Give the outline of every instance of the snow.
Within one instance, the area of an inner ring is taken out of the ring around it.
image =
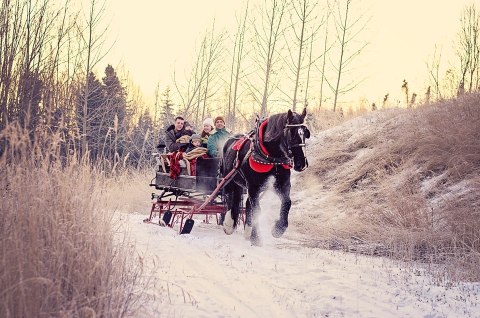
[[[261,198],[261,214],[259,218],[263,247],[255,247],[243,237],[243,227],[239,226],[232,235],[226,235],[221,227],[215,224],[202,222],[202,218],[197,218],[191,234],[178,235],[178,225],[172,228],[143,223],[150,210],[150,203],[146,202],[142,211],[119,213],[122,224],[132,235],[138,252],[147,268],[145,274],[151,278],[151,286],[143,291],[149,302],[135,317],[422,317],[426,318],[455,317],[480,317],[480,283],[452,283],[442,275],[442,267],[411,262],[401,262],[386,258],[314,248],[307,244],[309,238],[295,230],[292,220],[311,215],[313,222],[341,220],[343,216],[341,211],[326,207],[328,193],[321,184],[303,183],[309,179],[309,168],[305,172],[292,174],[292,192],[291,225],[283,237],[276,239],[271,236],[270,230],[279,212],[280,200],[268,190]],[[370,116],[362,119],[354,119],[341,129],[336,127],[323,132],[310,139],[308,149],[310,166],[314,167],[316,154],[326,138],[340,138],[350,143],[351,136],[368,131],[379,117]]]
[[[148,305],[135,317],[362,317],[480,317],[479,293],[480,284],[458,284],[454,286],[445,282],[440,282],[431,276],[418,264],[396,262],[390,259],[306,247],[292,235],[277,239],[271,237],[267,228],[275,217],[267,210],[268,217],[262,219],[264,246],[254,248],[243,236],[243,229],[238,229],[230,236],[225,235],[220,226],[197,219],[191,233],[187,235],[178,235],[178,229],[143,223],[146,214],[121,214],[121,220],[133,235],[138,252],[143,258],[143,262],[152,272],[152,287],[144,291],[149,298]],[[274,196],[267,195],[264,200],[270,205]]]

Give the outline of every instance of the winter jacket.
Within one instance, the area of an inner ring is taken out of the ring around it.
[[[221,157],[222,153],[223,147],[226,141],[231,134],[231,133],[226,130],[226,128],[222,128],[224,129],[216,130],[208,139],[207,147],[208,151],[208,155],[211,157]]]
[[[170,125],[167,129],[165,133],[165,141],[168,151],[171,152],[179,151],[183,146],[183,150],[184,149],[188,146],[188,141],[187,143],[183,143],[177,142],[177,138],[178,139],[183,136],[192,134],[193,133],[184,129],[183,129],[179,131],[176,131],[174,125]]]

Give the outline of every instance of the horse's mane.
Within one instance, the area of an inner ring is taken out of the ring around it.
[[[282,113],[280,114],[276,114],[269,117],[267,126],[264,133],[264,138],[262,139],[266,142],[270,142],[275,141],[282,137],[283,135],[283,131],[285,127],[287,120],[287,115],[286,113]]]

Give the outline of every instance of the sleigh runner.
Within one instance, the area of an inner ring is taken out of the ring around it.
[[[180,234],[189,234],[193,225],[193,218],[196,216],[202,216],[202,222],[221,224],[226,207],[222,191],[224,184],[227,180],[218,177],[218,169],[221,158],[203,158],[201,157],[196,160],[196,175],[191,175],[191,167],[188,166],[189,162],[185,161],[179,174],[173,179],[171,173],[171,162],[167,155],[157,155],[158,170],[156,171],[155,182],[150,184],[158,190],[162,190],[160,194],[152,193],[152,205],[149,217],[143,221],[146,223],[155,224],[171,227],[172,228],[178,224]]]

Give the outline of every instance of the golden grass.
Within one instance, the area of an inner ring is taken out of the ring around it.
[[[12,124],[0,134],[5,149],[0,159],[0,172],[2,176],[0,183],[1,207],[0,230],[2,234],[0,238],[0,317],[96,317],[120,317],[133,314],[138,306],[139,296],[137,290],[141,282],[142,266],[128,242],[127,236],[121,233],[115,233],[113,225],[113,214],[104,202],[108,184],[105,174],[86,163],[77,160],[74,152],[69,158],[62,158],[58,150],[62,140],[58,134],[38,132],[31,134]]]
[[[441,261],[452,265],[452,277],[480,280],[480,262],[480,94],[473,94],[459,99],[446,101],[415,109],[383,111],[361,117],[336,128],[329,134],[325,134],[319,151],[311,161],[310,168],[313,172],[304,181],[323,184],[325,191],[322,195],[329,199],[322,203],[322,210],[342,211],[344,218],[332,217],[336,212],[324,213],[321,218],[323,222],[320,231],[310,217],[295,219],[295,224],[307,233],[319,233],[317,238],[342,239],[348,240],[352,237],[384,245],[392,255],[406,260],[413,259]],[[352,125],[364,121],[355,132],[351,130]]]
[[[155,167],[151,167],[150,169],[139,169],[128,168],[123,170],[121,174],[114,175],[106,181],[108,190],[105,194],[105,202],[109,207],[110,210],[118,211],[127,213],[136,212],[143,214],[151,203],[150,194],[154,192],[154,188],[150,187],[149,183],[155,175]]]

